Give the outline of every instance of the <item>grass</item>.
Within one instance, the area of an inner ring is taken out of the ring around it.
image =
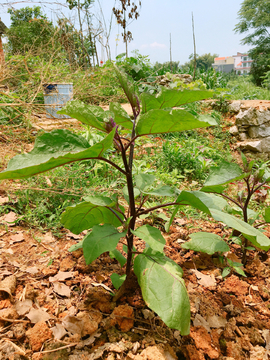
[[[259,87],[253,84],[251,80],[251,76],[240,76],[238,77],[233,79],[228,82],[228,86],[227,86],[230,92],[231,97],[229,97],[233,100],[253,100],[257,99],[262,100],[270,100],[270,92],[269,90],[265,88]]]
[[[11,210],[16,212],[21,217],[21,221],[29,226],[45,230],[49,229],[56,235],[60,235],[62,227],[60,217],[65,208],[81,201],[88,195],[101,194],[108,197],[113,193],[117,192],[121,200],[123,184],[123,180],[116,171],[107,164],[91,161],[84,161],[55,169],[47,173],[21,181],[20,189],[16,191],[16,201],[11,200],[9,204],[1,207],[0,214],[7,213]],[[139,153],[134,163],[134,175],[141,173],[154,173],[158,181],[182,189],[198,190],[206,178],[211,166],[217,166],[222,159],[233,160],[230,151],[231,135],[223,129],[224,123],[222,112],[213,109],[210,114],[220,126],[188,131],[182,133],[162,135],[159,139],[161,145],[157,147],[157,140],[153,135],[144,140],[138,139],[136,145]],[[249,77],[238,77],[229,81],[229,88],[234,99],[245,99],[249,98],[270,99],[270,91],[254,86],[251,82]],[[97,86],[94,93],[97,97],[97,92],[101,91],[100,96],[115,101],[115,96],[121,98],[122,94],[113,91],[105,94],[100,86],[109,69],[104,68],[91,75],[92,87]],[[206,111],[205,107],[196,102],[185,106],[186,110],[195,115]],[[80,133],[87,138],[91,145],[100,140],[99,134],[87,129]],[[185,208],[185,213],[190,217],[199,218],[204,216],[194,209]],[[84,88],[77,91],[82,97],[86,96],[88,101],[92,102],[90,93]],[[118,155],[115,150],[111,150],[114,161],[118,162]],[[153,143],[153,147],[141,147],[144,151],[140,150],[140,146],[145,144]],[[161,200],[153,197],[151,201]],[[107,81],[112,82],[111,76]]]

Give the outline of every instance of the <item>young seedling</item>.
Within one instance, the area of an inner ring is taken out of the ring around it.
[[[126,278],[116,274],[112,276],[115,287],[119,289],[114,298],[115,302],[125,292],[133,268],[136,275],[146,304],[158,314],[168,327],[179,330],[183,335],[189,334],[190,317],[189,299],[182,276],[184,271],[174,262],[163,254],[165,241],[159,229],[148,225],[137,227],[136,223],[139,217],[149,214],[159,209],[183,204],[192,205],[209,213],[207,206],[195,195],[187,191],[180,191],[168,186],[155,186],[155,176],[144,173],[133,175],[133,162],[136,151],[136,141],[139,137],[161,133],[177,132],[216,125],[215,119],[204,115],[197,117],[184,110],[176,108],[187,103],[212,97],[211,91],[170,90],[166,89],[155,95],[144,93],[138,98],[132,85],[127,82],[126,76],[116,68],[115,70],[120,83],[132,108],[133,119],[126,113],[118,103],[111,103],[108,112],[97,106],[87,105],[75,100],[68,103],[59,113],[68,115],[97,130],[103,135],[103,139],[91,146],[86,139],[67,130],[55,130],[49,133],[45,133],[36,139],[34,148],[30,153],[15,156],[9,163],[7,169],[0,174],[0,179],[19,179],[35,175],[72,162],[90,159],[100,161],[114,167],[125,181],[123,189],[123,198],[99,196],[85,197],[81,203],[67,208],[61,218],[62,224],[76,235],[87,229],[92,229],[80,243],[71,249],[82,247],[87,265],[103,253],[109,251],[111,255],[119,260],[121,264],[126,266]],[[175,198],[169,202],[161,202],[154,206],[147,207],[147,200],[153,196],[162,199],[166,197]],[[147,243],[144,252],[137,251],[133,241],[135,236]],[[119,241],[126,242],[126,259],[116,248]],[[122,166],[115,162],[111,151],[107,151],[113,147],[122,159]],[[122,204],[125,200],[127,204],[125,208]]]
[[[254,214],[256,218],[258,215],[249,209],[250,202],[253,196],[259,192],[265,187],[268,187],[267,183],[270,181],[270,173],[268,172],[266,164],[256,168],[254,168],[255,160],[248,162],[246,157],[242,152],[241,154],[243,166],[241,167],[234,163],[223,162],[219,167],[213,168],[209,175],[209,176],[201,190],[205,192],[218,194],[236,206],[230,209],[228,209],[231,213],[241,215],[245,223],[252,225],[254,222]],[[247,245],[249,240],[254,245],[262,249],[268,250],[268,243],[265,236],[260,243],[246,233],[249,225],[243,226],[246,228],[238,229],[234,226],[228,225],[236,229],[232,235],[240,236],[243,256],[242,259],[243,264],[246,264],[246,252],[251,248]],[[235,197],[227,191],[229,184],[238,185],[238,191]],[[264,216],[265,222],[270,222],[270,209],[266,208]],[[227,223],[226,220],[223,222]]]

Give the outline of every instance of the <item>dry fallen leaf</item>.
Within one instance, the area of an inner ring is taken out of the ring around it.
[[[220,328],[225,327],[226,323],[227,325],[227,320],[221,316],[216,315],[212,315],[207,317],[207,321],[211,328]]]
[[[33,309],[33,307],[27,315],[26,315],[30,320],[33,323],[44,322],[52,318],[50,315],[43,310],[41,309]]]
[[[24,270],[24,271],[29,273],[33,275],[38,273],[39,272],[38,268],[34,266],[35,267],[29,267]]]
[[[51,330],[53,334],[55,339],[57,340],[61,340],[67,333],[67,332],[62,324],[56,324],[56,326],[52,327]]]
[[[0,197],[0,205],[2,205],[9,202],[9,198],[7,197]]]
[[[6,277],[5,279],[0,282],[0,295],[2,291],[3,292],[9,294],[9,295],[12,300],[12,292],[13,294],[16,288],[16,277],[13,275],[10,276]]]
[[[210,326],[206,320],[199,314],[196,314],[195,318],[193,322],[193,325],[196,326],[201,326],[205,328],[210,334],[211,331]]]
[[[22,231],[21,231],[17,232],[17,233],[10,236],[10,244],[11,244],[23,241],[24,239],[24,232]]]
[[[54,291],[55,292],[60,295],[63,296],[70,297],[71,292],[70,288],[66,285],[59,282],[55,282],[53,283]]]
[[[15,224],[16,219],[17,221],[17,214],[14,212],[9,212],[9,213],[5,215],[2,218],[1,216],[1,221],[5,224],[7,224],[9,226],[14,226]]]
[[[77,334],[81,335],[82,331],[83,331],[84,324],[82,320],[77,319],[77,317],[73,316],[67,316],[63,319],[62,324],[66,330],[72,334]]]
[[[15,306],[17,312],[20,316],[23,315],[24,315],[31,309],[32,305],[32,300],[28,299],[27,299],[23,301],[16,301]]]
[[[206,275],[197,270],[193,270],[193,269],[190,271],[194,272],[198,280],[198,283],[203,286],[207,287],[211,287],[216,286],[216,281],[212,276],[208,275]]]
[[[60,281],[65,281],[67,279],[72,278],[74,273],[72,272],[66,272],[60,271],[53,277],[49,277],[49,281],[51,282]]]
[[[50,179],[46,176],[45,175],[45,179],[48,186],[51,187],[53,186]]]

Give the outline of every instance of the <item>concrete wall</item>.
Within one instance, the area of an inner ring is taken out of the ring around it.
[[[220,72],[229,73],[233,71],[234,69],[234,63],[232,64],[213,64],[212,66],[215,70]]]

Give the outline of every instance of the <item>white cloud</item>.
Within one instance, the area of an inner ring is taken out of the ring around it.
[[[162,44],[155,42],[149,45],[151,46],[149,47],[154,48],[158,48],[162,49],[166,48],[166,45],[164,44]]]

